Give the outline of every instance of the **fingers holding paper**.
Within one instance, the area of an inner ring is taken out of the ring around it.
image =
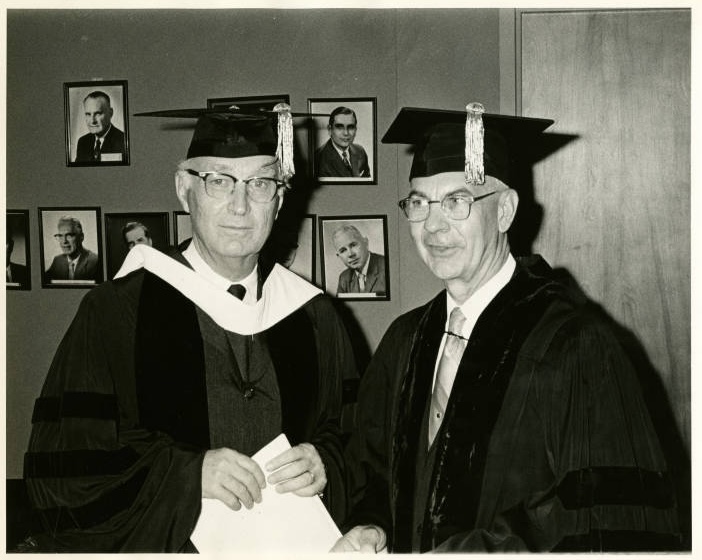
[[[374,525],[365,525],[354,527],[338,540],[330,552],[348,552],[375,553],[386,552],[386,537],[385,532],[381,528]]]
[[[266,484],[264,475],[257,463],[247,456],[227,448],[206,451],[202,467],[202,497],[207,498],[213,498],[218,499],[234,510],[239,510],[242,504],[248,509],[252,508],[255,503],[261,503],[261,490]]]
[[[267,471],[272,472],[267,479],[268,483],[275,485],[278,493],[292,492],[300,496],[308,497],[322,492],[327,483],[326,473],[322,459],[314,446],[309,443],[303,443],[285,451],[268,462],[265,466]]]

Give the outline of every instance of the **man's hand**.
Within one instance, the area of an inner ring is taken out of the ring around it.
[[[373,525],[365,525],[354,527],[338,540],[330,552],[349,552],[372,553],[378,553],[384,551],[386,546],[386,536],[384,530],[377,526]]]
[[[267,472],[275,471],[267,477],[268,483],[275,485],[278,493],[292,492],[299,496],[309,497],[319,493],[325,488],[327,481],[326,474],[323,462],[314,446],[309,443],[303,443],[287,450],[269,461],[265,466]]]
[[[214,450],[210,450],[205,453],[202,469],[202,498],[213,498],[218,499],[234,510],[239,510],[242,504],[248,509],[252,509],[254,502],[261,503],[261,489],[266,486],[264,474],[258,465],[249,457],[228,448],[222,448]]]

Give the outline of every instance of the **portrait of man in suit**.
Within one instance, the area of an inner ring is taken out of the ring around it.
[[[75,162],[92,162],[96,163],[109,162],[121,162],[125,160],[126,151],[125,134],[112,123],[114,112],[109,95],[102,90],[91,91],[82,101],[85,123],[89,131],[78,139]]]
[[[380,296],[386,294],[386,260],[384,256],[370,251],[368,238],[362,234],[358,228],[351,224],[345,223],[338,227],[331,236],[338,257],[346,267],[339,276],[337,294],[366,293]]]
[[[315,154],[315,176],[320,177],[351,177],[370,178],[371,174],[367,154],[363,146],[355,142],[358,126],[357,116],[353,109],[343,106],[338,106],[331,112],[327,128],[329,139]]]
[[[15,246],[14,233],[8,222],[6,230],[6,284],[8,288],[12,287],[16,289],[21,288],[27,289],[29,284],[29,270],[26,265],[13,262],[12,255]]]
[[[57,243],[61,252],[54,257],[50,266],[45,273],[46,279],[50,282],[72,280],[81,280],[87,282],[98,282],[101,276],[98,254],[83,246],[84,234],[82,225],[79,219],[72,216],[66,215],[59,218],[57,224],[57,231],[53,236]]]

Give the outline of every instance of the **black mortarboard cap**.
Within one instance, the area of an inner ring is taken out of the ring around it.
[[[149,116],[179,118],[197,118],[194,132],[187,154],[187,159],[204,156],[235,158],[263,155],[278,156],[283,174],[287,179],[294,174],[292,144],[293,140],[292,117],[297,115],[291,113],[288,104],[280,103],[272,110],[263,110],[252,113],[244,112],[235,106],[229,107],[169,110],[139,113],[134,116]]]
[[[527,147],[554,121],[547,119],[520,117],[485,113],[480,103],[470,103],[465,111],[459,111],[403,107],[381,140],[385,143],[414,144],[415,150],[409,178],[425,177],[448,171],[465,171],[467,182],[483,184],[485,175],[492,176],[510,185],[510,172],[522,149]]]

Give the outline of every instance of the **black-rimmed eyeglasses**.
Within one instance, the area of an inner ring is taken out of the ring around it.
[[[461,193],[449,194],[440,200],[431,200],[425,197],[413,195],[399,201],[398,204],[407,218],[411,222],[420,222],[426,220],[429,214],[430,204],[439,204],[444,215],[451,219],[458,220],[463,220],[468,218],[470,214],[472,204],[495,193],[496,191],[478,196],[473,196]]]
[[[191,169],[185,169],[186,172],[203,180],[206,194],[214,198],[223,199],[233,194],[237,182],[242,181],[245,185],[247,197],[252,201],[260,203],[264,203],[271,202],[275,197],[279,188],[287,186],[285,182],[269,177],[252,177],[245,179],[238,179],[230,175],[219,172],[207,171],[198,171]]]

